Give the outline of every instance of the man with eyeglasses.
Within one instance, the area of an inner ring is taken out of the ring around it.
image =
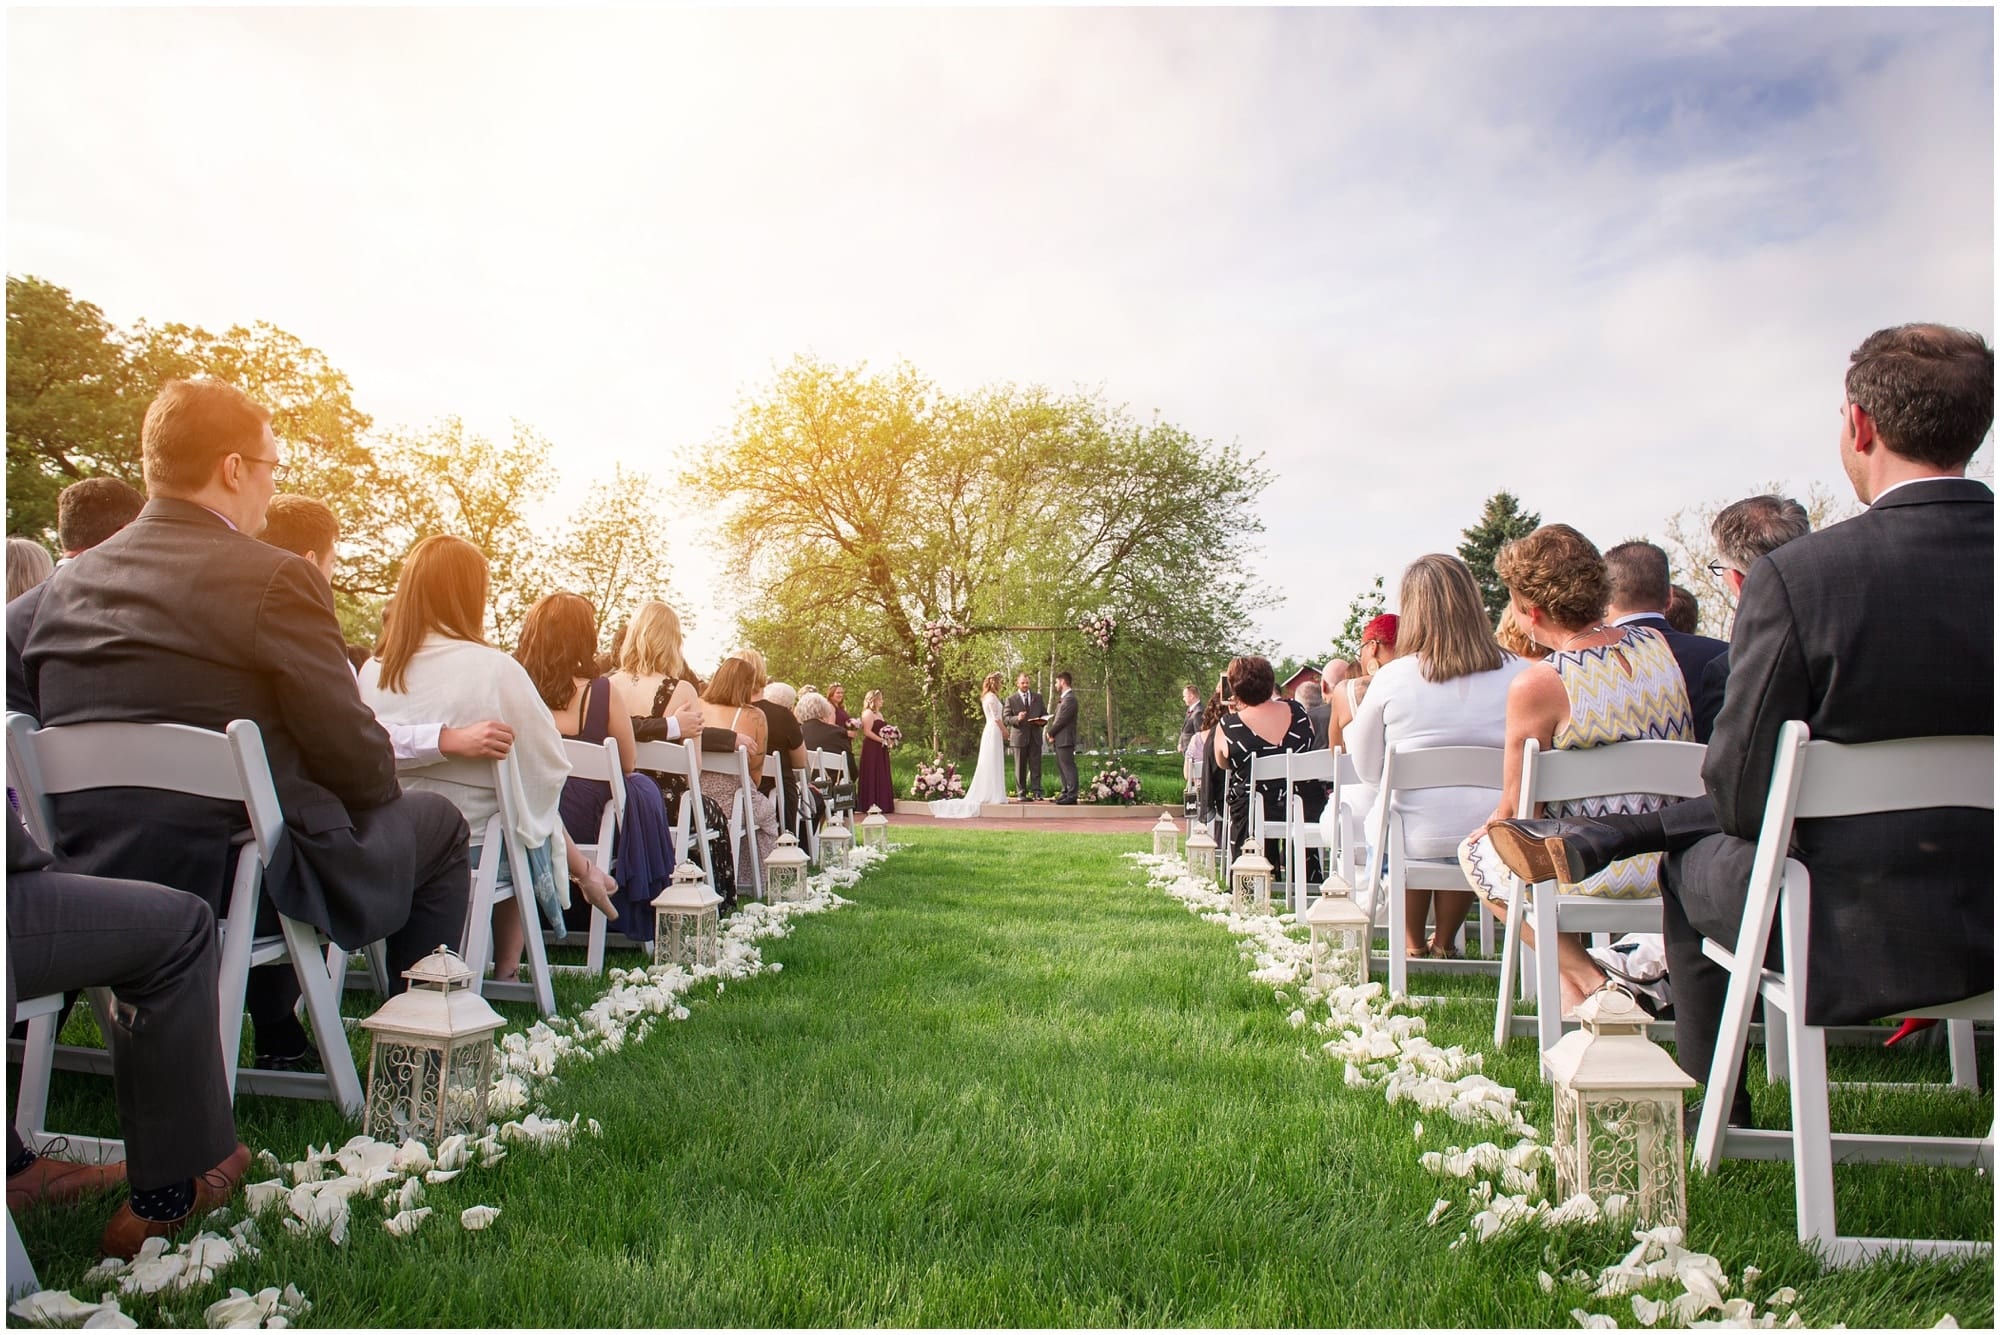
[[[258,724],[285,819],[286,832],[264,882],[265,899],[289,917],[310,923],[349,951],[385,938],[392,980],[440,944],[458,947],[468,898],[467,826],[451,802],[435,794],[401,792],[389,739],[358,694],[326,583],[310,565],[258,540],[283,462],[267,410],[227,383],[206,379],[168,381],[150,406],[141,433],[148,501],[138,518],[52,582],[20,656],[35,715],[48,727],[104,720],[181,723],[220,732],[239,717]],[[158,882],[199,895],[224,913],[233,857],[232,841],[248,824],[239,804],[150,790],[108,789],[57,796],[53,804],[59,870]],[[288,964],[253,970],[247,999],[261,1069],[310,1069],[308,1039],[292,1012],[299,988]]]
[[[1711,535],[1722,558],[1708,562],[1709,572],[1726,587],[1732,602],[1740,602],[1746,573],[1762,557],[1811,531],[1807,510],[1794,499],[1765,494],[1737,501],[1720,512],[1711,524]],[[1708,740],[1724,699],[1731,658],[1726,647],[1707,664],[1698,683],[1691,683],[1691,701],[1698,740]]]

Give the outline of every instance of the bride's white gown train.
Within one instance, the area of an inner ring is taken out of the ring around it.
[[[988,692],[982,696],[982,708],[985,718],[979,752],[966,798],[937,800],[929,803],[932,816],[940,818],[976,818],[984,804],[1003,804],[1007,802],[1005,741],[1001,725],[1001,701],[997,695]]]

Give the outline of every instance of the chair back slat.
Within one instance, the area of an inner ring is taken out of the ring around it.
[[[1249,779],[1254,784],[1258,784],[1284,781],[1287,775],[1290,758],[1289,753],[1281,752],[1275,754],[1252,757]]]
[[[1992,810],[1994,803],[1993,739],[1989,736],[1939,736],[1843,745],[1825,741],[1809,741],[1804,748],[1803,769],[1793,814],[1795,819],[1814,819],[1883,812],[1956,807]]]
[[[1681,798],[1697,798],[1705,793],[1701,770],[1706,747],[1698,743],[1658,739],[1638,739],[1581,750],[1542,750],[1534,738],[1525,741],[1522,794],[1531,811],[1534,804],[1631,793],[1652,793]]]
[[[638,743],[635,749],[635,768],[648,770],[687,780],[693,777],[687,742],[648,741]]]
[[[610,789],[609,808],[618,823],[624,820],[626,800],[623,766],[616,739],[608,736],[603,742],[594,744],[577,739],[565,738],[563,745],[571,766],[570,776],[606,783]]]
[[[38,812],[41,837],[53,836],[50,796],[118,786],[144,788],[243,804],[261,860],[268,865],[282,827],[282,815],[257,724],[247,719],[233,720],[224,733],[170,723],[96,722],[41,728],[26,714],[12,714],[7,720],[10,767]]]
[[[1336,751],[1322,749],[1304,752],[1286,753],[1289,764],[1289,779],[1293,783],[1312,781],[1333,782],[1336,777],[1337,762]]]
[[[1409,790],[1444,787],[1480,787],[1499,789],[1503,783],[1504,758],[1502,748],[1458,746],[1403,749],[1399,746],[1393,748],[1385,763],[1383,785],[1398,790]]]

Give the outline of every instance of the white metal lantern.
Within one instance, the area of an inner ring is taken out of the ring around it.
[[[1345,883],[1330,876],[1323,888],[1323,892],[1307,913],[1312,985],[1328,990],[1343,986],[1360,986],[1368,980],[1368,949],[1373,923],[1353,900]]]
[[[770,903],[783,903],[803,900],[807,894],[807,876],[809,861],[790,832],[780,834],[773,852],[765,859],[766,886]]]
[[[841,813],[835,812],[828,817],[820,832],[819,846],[822,868],[846,870],[850,865],[849,853],[854,843],[853,833],[844,824]]]
[[[888,847],[888,822],[878,806],[872,806],[861,824],[861,833],[864,846],[886,852]]]
[[[1233,911],[1242,911],[1247,905],[1254,914],[1269,914],[1271,910],[1271,895],[1274,867],[1247,839],[1231,870],[1231,906]]]
[[[1188,838],[1185,849],[1185,856],[1189,874],[1212,881],[1217,878],[1219,871],[1219,848],[1204,826],[1198,828]]]
[[[719,921],[718,908],[722,898],[711,888],[704,870],[685,860],[677,866],[666,887],[652,901],[655,913],[655,934],[653,953],[654,964],[680,964],[691,967],[716,964],[719,956]]]
[[[1159,856],[1173,856],[1178,850],[1179,829],[1175,821],[1167,814],[1163,813],[1153,829],[1153,853]]]
[[[1581,1026],[1551,1047],[1545,1059],[1554,1087],[1554,1149],[1559,1200],[1585,1191],[1602,1207],[1612,1195],[1623,1195],[1633,1205],[1641,1228],[1686,1225],[1683,1093],[1697,1083],[1644,1034],[1648,1016],[1629,993],[1612,986],[1590,995],[1576,1010]]]
[[[487,1124],[488,1097],[493,1077],[494,1034],[506,1022],[475,989],[476,975],[455,953],[442,945],[402,975],[411,985],[359,1023],[373,1034],[363,1132],[386,1141],[418,1139],[434,1146],[452,1134],[481,1132]]]

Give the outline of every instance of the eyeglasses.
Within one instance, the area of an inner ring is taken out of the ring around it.
[[[1713,577],[1719,580],[1723,579],[1726,573],[1734,572],[1736,568],[1717,560],[1712,560],[1707,563],[1707,568]]]
[[[267,458],[260,456],[238,456],[248,463],[262,463],[268,465],[271,471],[271,476],[274,483],[282,481],[290,472],[290,465],[274,458]]]

